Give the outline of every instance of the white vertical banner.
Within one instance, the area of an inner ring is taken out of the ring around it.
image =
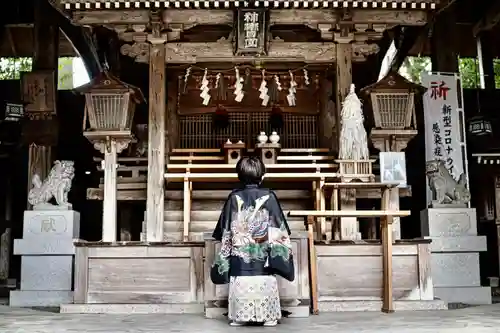
[[[455,73],[424,73],[422,76],[422,84],[427,90],[423,97],[424,101],[425,136],[426,144],[426,161],[435,160],[443,160],[447,169],[454,178],[458,180],[462,173],[465,173],[468,187],[467,152],[466,152],[464,115],[463,108],[463,94],[460,76]],[[431,202],[431,194],[428,187],[427,201]]]

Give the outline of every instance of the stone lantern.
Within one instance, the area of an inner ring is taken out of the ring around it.
[[[367,104],[371,105],[374,126],[371,130],[370,134],[370,138],[375,148],[382,152],[399,152],[405,149],[409,141],[418,134],[415,107],[415,96],[421,97],[426,89],[407,80],[396,72],[391,71],[381,80],[373,84],[362,89],[361,92]],[[389,196],[389,209],[394,210],[399,210],[399,188],[391,188]],[[395,218],[393,224],[393,239],[397,240],[401,238],[400,218]]]
[[[85,108],[84,129],[83,135],[93,144],[95,149],[99,150],[105,156],[101,166],[104,171],[103,229],[102,234],[102,242],[115,242],[117,235],[117,202],[116,198],[117,176],[117,155],[124,150],[133,139],[132,124],[136,105],[145,100],[139,89],[124,83],[111,75],[111,74],[104,72],[83,89],[86,100]]]

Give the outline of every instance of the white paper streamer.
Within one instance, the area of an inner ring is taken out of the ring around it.
[[[266,107],[269,101],[270,97],[268,94],[267,81],[266,83],[265,76],[265,70],[262,70],[262,79],[261,84],[259,90],[260,93],[259,97],[262,101],[261,105]]]
[[[222,74],[219,72],[216,76],[216,78],[215,89],[219,88],[219,84],[220,80]]]
[[[275,75],[274,78],[276,85],[278,91],[281,91],[282,89],[282,88],[281,84],[279,80],[279,76],[277,75]]]
[[[287,99],[289,106],[295,106],[296,104],[296,95],[295,97],[297,84],[295,80],[294,81],[294,76],[292,72],[293,71],[289,71],[290,77],[290,85],[288,89],[289,93],[287,96]]]
[[[191,74],[192,68],[190,67],[189,66],[186,70],[184,77],[184,84],[186,85],[189,78]]]
[[[244,96],[243,86],[244,78],[240,77],[239,69],[236,66],[235,68],[235,74],[236,78],[234,94],[235,96],[235,101],[240,102],[241,102]]]
[[[304,82],[307,87],[310,83],[307,69],[304,68],[303,70],[304,78]]]
[[[204,75],[202,79],[200,90],[201,90],[200,96],[203,100],[202,104],[206,106],[209,104],[211,97],[209,93],[209,86],[208,88],[209,82],[207,77],[208,75],[208,71],[209,70],[205,69]]]

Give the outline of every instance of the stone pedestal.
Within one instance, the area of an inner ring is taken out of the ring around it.
[[[421,212],[421,218],[422,236],[432,239],[431,248],[432,257],[431,262],[435,296],[449,303],[482,304],[491,304],[491,287],[480,287],[479,252],[487,250],[486,237],[477,235],[477,227],[476,210],[472,208],[429,208]]]
[[[72,283],[73,261],[75,251],[72,240],[79,237],[80,213],[73,211],[55,211],[24,211],[23,238],[14,240],[14,255],[21,255],[21,278],[20,289],[10,292],[10,306],[59,306],[63,303],[73,303]]]

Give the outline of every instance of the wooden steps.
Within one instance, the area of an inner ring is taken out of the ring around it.
[[[192,191],[192,200],[226,200],[232,190],[198,190],[196,189]],[[280,200],[280,201],[287,200],[295,200],[310,199],[311,195],[310,191],[304,190],[278,190],[280,189],[274,191]],[[165,193],[165,200],[183,200],[183,194],[182,190],[166,190]]]
[[[192,241],[203,241],[204,233],[211,233],[214,229],[219,218],[224,203],[231,192],[230,190],[198,190],[194,189],[192,193],[192,201],[189,228],[189,239]],[[167,241],[183,241],[184,222],[183,201],[183,192],[179,190],[166,190],[165,195],[164,230],[164,239]],[[288,190],[278,189],[275,192],[279,199],[284,211],[295,210],[312,209],[311,191],[303,190]],[[288,218],[288,222],[292,231],[305,231],[303,218],[298,218]]]
[[[203,233],[211,233],[214,229],[220,215],[220,210],[204,210],[200,211],[191,211],[191,218],[189,230],[190,241],[203,241]],[[165,241],[181,241],[183,238],[183,230],[184,226],[183,219],[183,210],[171,210],[165,211],[164,234]],[[305,231],[303,218],[288,218],[287,220],[291,230],[294,231]]]
[[[191,208],[194,211],[204,211],[209,210],[220,212],[223,206],[225,199],[223,200],[196,200],[192,203]],[[309,200],[307,199],[301,200],[280,200],[281,205],[283,210],[302,210],[305,205],[304,200]],[[183,202],[179,200],[170,200],[165,202],[165,211],[183,211]],[[167,218],[165,216],[165,221]]]

